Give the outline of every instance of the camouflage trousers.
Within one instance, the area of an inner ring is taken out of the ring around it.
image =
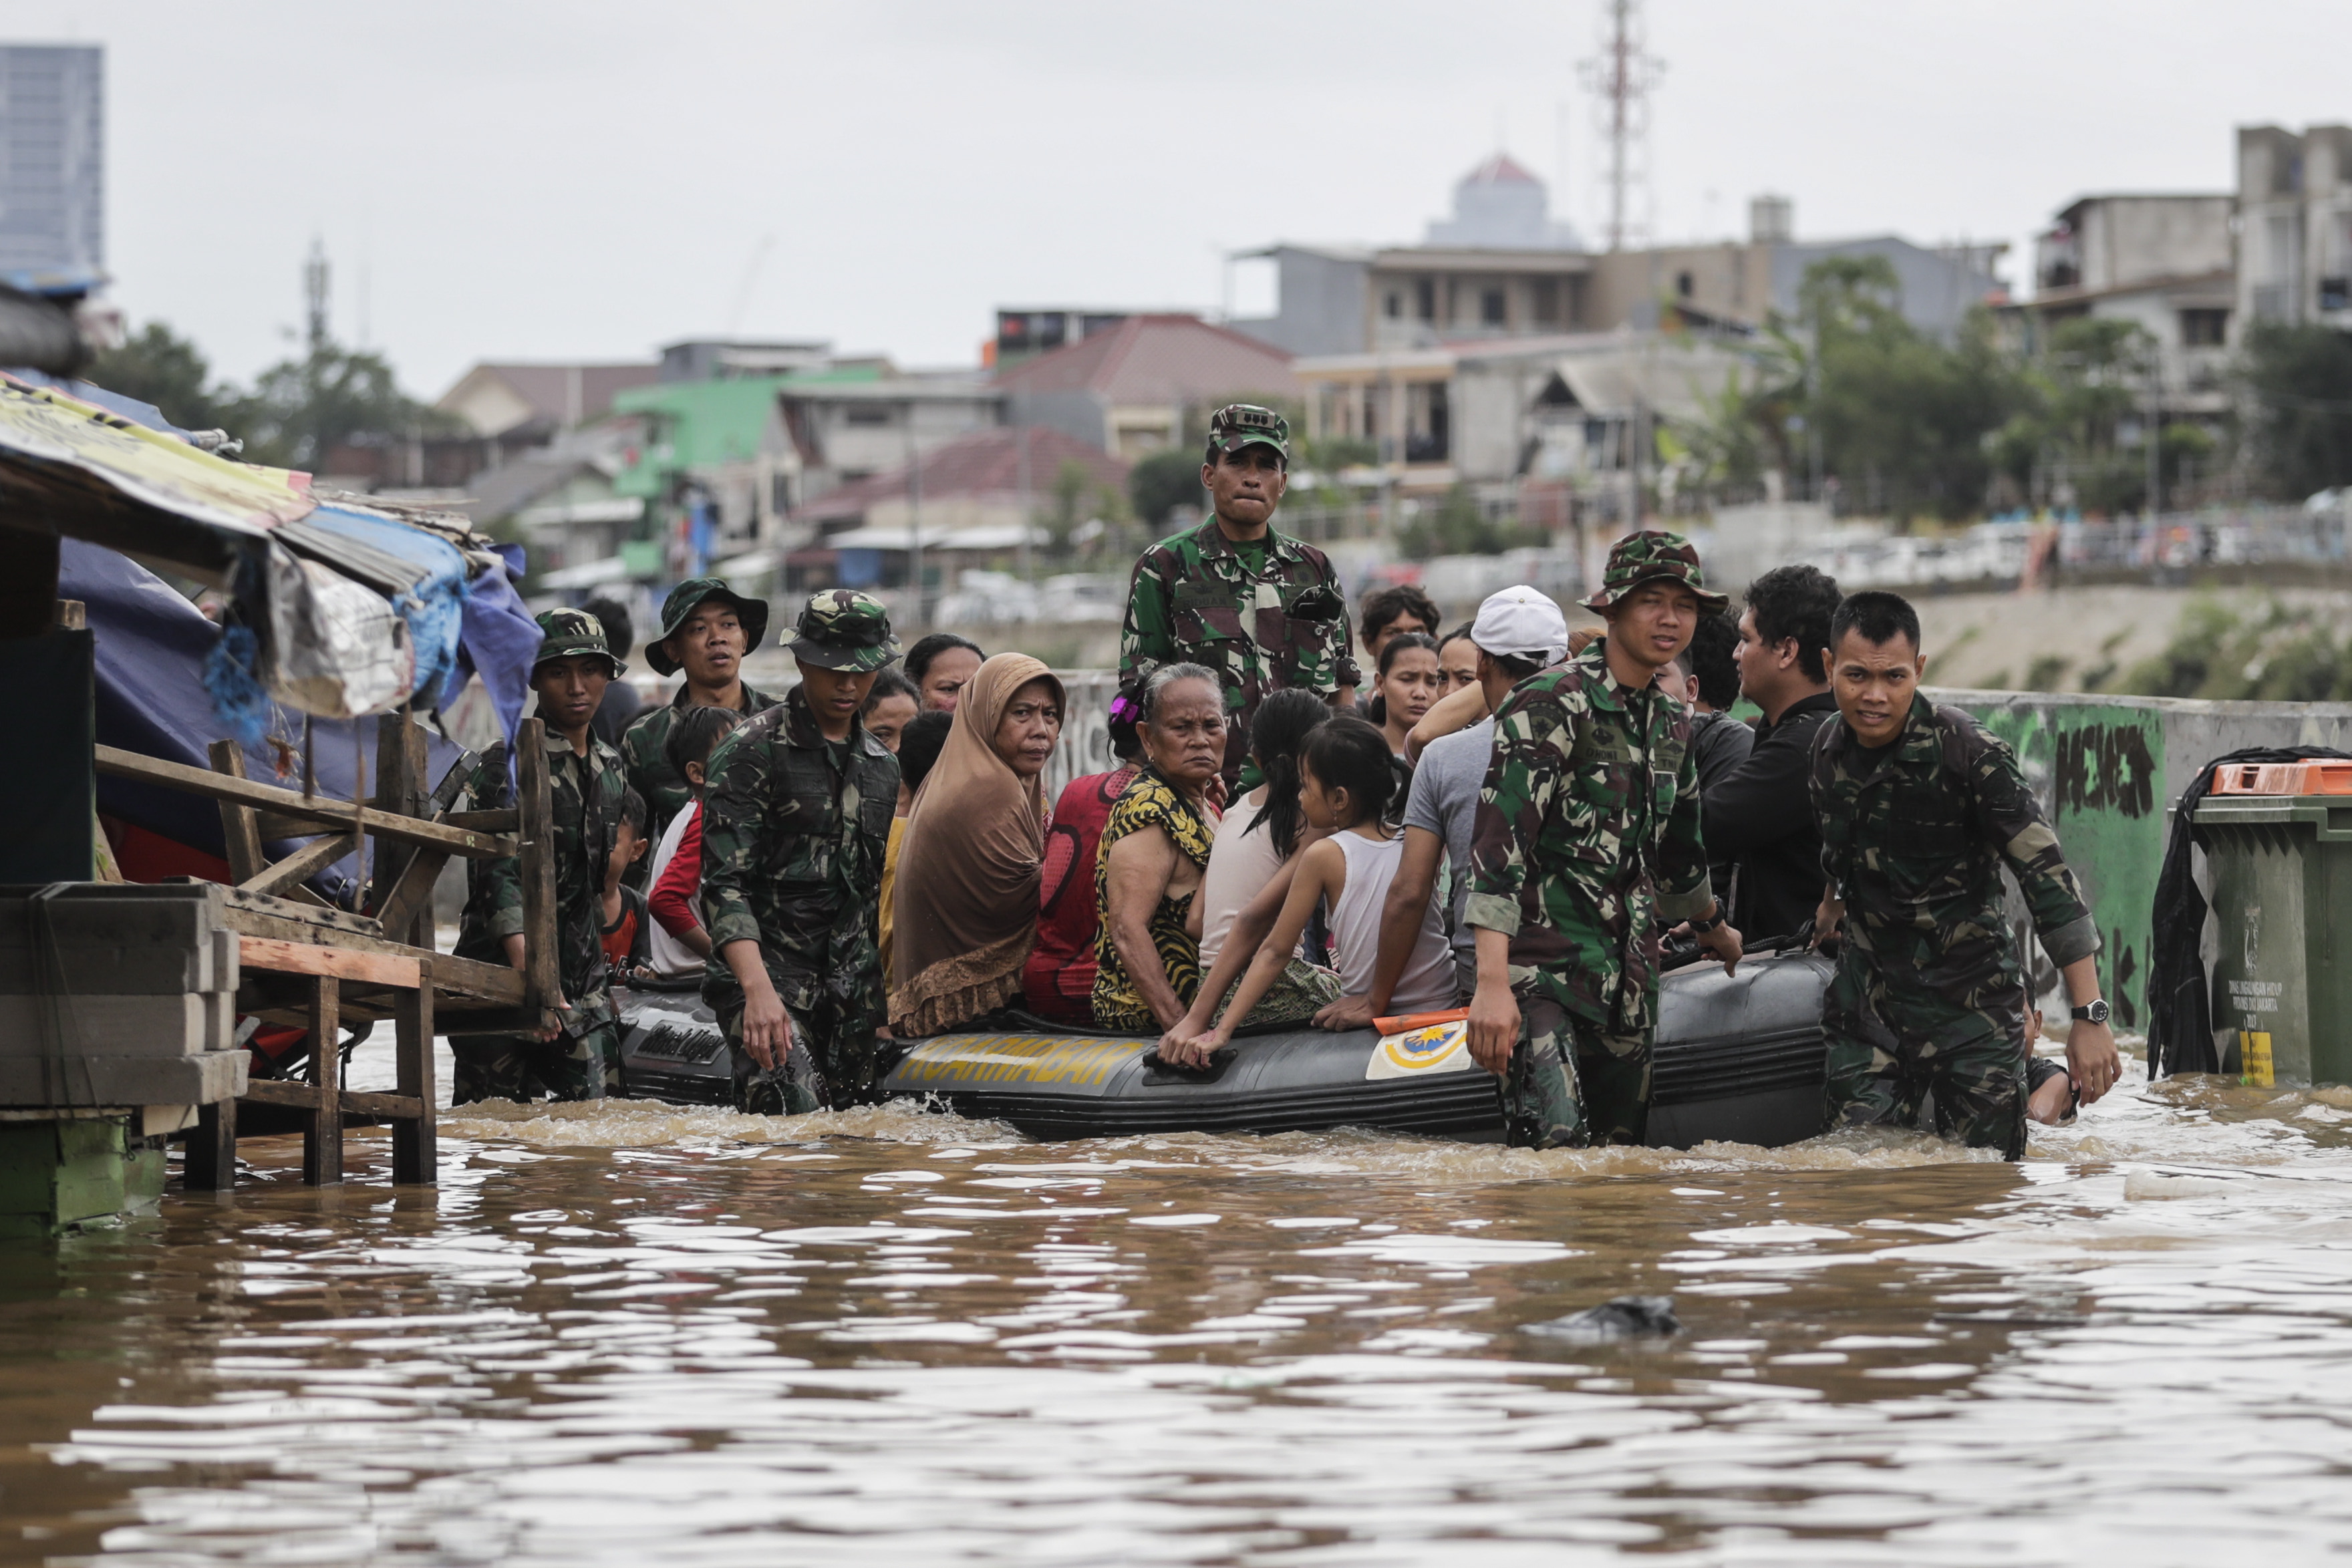
[[[772,1069],[761,1069],[742,1044],[742,1002],[714,1009],[729,1048],[733,1075],[735,1109],[753,1114],[796,1114],[878,1102],[880,1043],[872,1026],[846,1028],[838,1011],[824,1004],[807,1010],[786,1009],[792,1040],[784,1061]]]
[[[2022,1157],[2025,1135],[2024,1048],[2021,987],[2008,1006],[1968,1009],[1919,985],[1894,982],[1870,969],[1850,947],[1839,965],[1824,999],[1828,1113],[1832,1125],[1917,1125],[1924,1101],[1931,1092],[1936,1132],[1973,1147],[1999,1148],[2007,1160]]]
[[[546,1042],[523,1035],[461,1036],[450,1041],[455,1062],[451,1095],[452,1106],[492,1099],[529,1102],[545,1096],[560,1101],[585,1101],[622,1095],[621,1027],[608,1016],[593,1019]]]
[[[1599,1025],[1576,1017],[1551,998],[1521,987],[1516,993],[1522,1017],[1520,1036],[1498,1090],[1507,1144],[1515,1147],[1550,1148],[1644,1144],[1650,1097],[1653,1040],[1651,1035],[1609,1035]]]

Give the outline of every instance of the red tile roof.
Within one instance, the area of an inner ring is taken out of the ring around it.
[[[1113,405],[1166,403],[1258,394],[1296,397],[1303,394],[1303,385],[1291,371],[1289,357],[1265,343],[1188,314],[1153,314],[1130,317],[1118,325],[998,373],[997,384],[1013,394],[1088,391]]]
[[[1021,492],[1023,437],[1028,444],[1028,489],[1043,505],[1064,463],[1076,461],[1100,485],[1124,486],[1129,465],[1092,445],[1059,431],[1043,427],[999,427],[968,434],[932,450],[921,459],[921,490],[927,500],[974,495],[1016,496]],[[861,517],[875,504],[908,495],[907,469],[902,468],[857,480],[826,495],[798,512],[801,518],[821,521]]]

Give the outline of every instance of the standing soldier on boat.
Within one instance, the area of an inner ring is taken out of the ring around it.
[[[1135,567],[1120,644],[1119,684],[1131,690],[1160,664],[1191,661],[1215,672],[1223,693],[1226,737],[1223,778],[1229,791],[1236,786],[1247,757],[1249,730],[1259,704],[1271,691],[1297,688],[1311,691],[1339,707],[1351,704],[1360,675],[1354,663],[1344,601],[1330,561],[1320,549],[1275,530],[1270,521],[1284,495],[1289,455],[1287,421],[1271,409],[1235,402],[1212,414],[1201,480],[1211,499],[1213,515],[1196,528],[1163,540],[1144,553]]]
[[[530,678],[545,735],[552,821],[561,997],[553,1003],[560,1022],[550,1033],[454,1038],[453,1105],[488,1099],[527,1100],[547,1092],[558,1100],[590,1100],[621,1092],[620,1030],[607,988],[602,893],[629,788],[619,752],[594,735],[592,725],[607,687],[626,667],[611,651],[600,622],[583,611],[564,607],[537,617],[542,634]],[[469,862],[470,886],[456,956],[524,968],[526,940],[520,858]],[[469,788],[475,805],[487,810],[510,803],[506,747],[499,746],[477,771]]]
[[[734,731],[709,758],[703,798],[701,896],[706,925],[718,961],[708,965],[703,988],[731,1048],[738,1108],[763,1113],[795,1113],[866,1102],[876,1093],[877,1033],[886,1019],[885,982],[879,957],[878,910],[887,840],[898,793],[898,762],[862,725],[859,715],[877,673],[900,655],[883,603],[865,593],[834,589],[815,594],[800,613],[789,648],[798,664],[801,685]]]
[[[2016,1160],[2024,1152],[2026,984],[2007,925],[2000,865],[2013,873],[2046,954],[2062,973],[2074,1009],[2067,1049],[2070,1071],[2084,1101],[2095,1101],[2113,1086],[2121,1070],[2096,970],[2101,935],[2011,748],[1959,709],[1931,703],[1916,687],[1925,664],[1916,612],[1896,594],[1869,591],[1846,597],[1831,620],[1829,661],[1840,720],[1823,725],[1813,749],[1810,789],[1827,882],[1816,920],[1817,942],[1843,932],[1836,971],[1824,1001],[1829,1113],[1832,1124],[1913,1124],[1931,1090],[1939,1131]]]
[[[1687,920],[1700,945],[1732,969],[1742,954],[1738,932],[1724,923],[1708,879],[1687,707],[1655,686],[1655,676],[1688,645],[1701,612],[1720,612],[1726,596],[1706,591],[1696,550],[1676,534],[1643,530],[1612,548],[1601,592],[1581,601],[1609,622],[1609,634],[1564,664],[1517,683],[1499,708],[1474,834],[1475,879],[1465,918],[1475,929],[1477,977],[1467,1042],[1475,1061],[1499,1078],[1507,1142],[1534,1148],[1645,1142],[1663,926]]]
[[[777,700],[751,687],[740,674],[743,658],[762,642],[770,616],[768,602],[738,595],[720,579],[705,577],[683,582],[665,599],[659,635],[646,647],[646,662],[662,675],[684,672],[685,682],[672,701],[644,713],[631,724],[621,741],[631,784],[646,800],[649,813],[648,833],[655,843],[691,798],[690,787],[667,758],[667,740],[678,715],[691,706],[727,707],[749,716],[774,705]]]

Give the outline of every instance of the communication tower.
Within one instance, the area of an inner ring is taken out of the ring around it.
[[[1640,0],[1602,0],[1599,55],[1580,64],[1583,84],[1596,96],[1595,119],[1605,158],[1604,178],[1609,205],[1605,232],[1609,250],[1623,250],[1629,241],[1647,236],[1649,208],[1647,156],[1648,93],[1664,73],[1665,62],[1648,55]]]

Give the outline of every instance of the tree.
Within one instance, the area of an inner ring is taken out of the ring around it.
[[[1205,506],[1205,492],[1200,481],[1201,462],[1195,453],[1181,446],[1152,453],[1138,461],[1129,473],[1128,493],[1137,517],[1153,528],[1166,527],[1175,508],[1184,506],[1198,507]]]
[[[1489,518],[1467,485],[1457,481],[1433,514],[1424,510],[1399,530],[1398,542],[1401,552],[1409,559],[1426,560],[1437,556],[1464,554],[1496,555],[1510,549],[1544,544],[1545,537],[1541,528],[1517,523],[1504,525]]]
[[[2246,452],[2255,468],[2258,487],[2278,496],[2299,497],[2352,482],[2352,335],[2318,326],[2294,327],[2265,323],[2251,329],[2237,374],[2247,399]]]
[[[202,351],[191,341],[177,336],[166,323],[151,320],[120,347],[99,353],[84,378],[107,391],[157,407],[168,420],[186,430],[219,428],[223,422],[222,400],[236,397],[235,388],[210,386],[211,369]]]
[[[348,349],[324,339],[302,359],[286,361],[262,372],[252,393],[238,399],[226,410],[235,434],[246,437],[247,460],[296,468],[315,465],[346,444],[439,431],[451,422],[401,393],[393,369],[380,354]]]

